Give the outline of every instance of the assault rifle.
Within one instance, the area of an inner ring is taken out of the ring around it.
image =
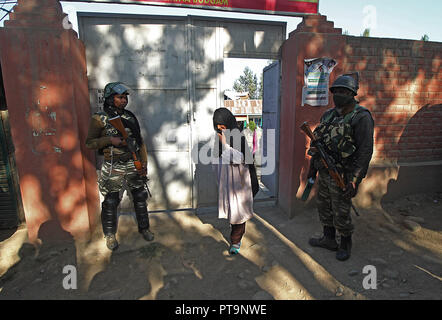
[[[303,132],[310,138],[312,142],[312,146],[314,146],[318,151],[322,162],[324,166],[328,171],[330,175],[335,181],[340,188],[345,192],[346,188],[344,180],[338,171],[336,167],[336,163],[335,159],[326,152],[324,147],[320,141],[315,137],[307,122],[304,122],[300,127]],[[308,193],[303,195],[303,200],[305,201],[311,189],[314,180],[308,182],[306,189],[304,193]],[[359,215],[350,199],[351,206],[358,217]]]
[[[132,155],[133,161],[138,173],[141,177],[147,190],[149,197],[152,197],[151,193],[147,184],[148,178],[143,172],[143,167],[141,162],[138,157],[137,152],[137,147],[136,142],[134,138],[129,137],[125,129],[120,116],[116,116],[108,119],[109,123],[122,135],[124,140],[126,143],[128,148]]]

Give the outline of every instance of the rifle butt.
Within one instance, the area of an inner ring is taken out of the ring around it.
[[[309,122],[304,122],[300,127],[300,128],[313,142],[315,139],[315,137],[308,123]]]
[[[121,117],[119,116],[117,117],[111,118],[108,120],[111,124],[113,126],[121,133],[124,139],[127,139],[128,137],[128,135],[121,120]]]

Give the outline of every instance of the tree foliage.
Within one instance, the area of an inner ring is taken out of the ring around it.
[[[253,72],[247,65],[244,69],[243,74],[234,82],[233,89],[238,92],[249,92],[249,99],[260,99],[262,96],[262,90],[261,85],[258,81],[257,75],[253,73]]]

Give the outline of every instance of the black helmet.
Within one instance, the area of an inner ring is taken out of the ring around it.
[[[114,94],[119,94],[128,93],[129,89],[126,85],[121,82],[113,82],[107,84],[104,89],[104,98],[107,98]]]
[[[333,89],[341,87],[342,88],[346,88],[350,90],[356,95],[359,88],[358,83],[358,75],[359,74],[355,73],[356,76],[348,74],[345,74],[340,76],[335,80],[330,88],[330,90],[333,94]]]

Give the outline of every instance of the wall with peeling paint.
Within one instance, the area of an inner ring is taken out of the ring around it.
[[[55,222],[47,225],[56,226],[68,232],[76,239],[88,238],[96,224],[99,212],[99,202],[94,154],[83,146],[89,124],[90,110],[87,82],[84,47],[74,31],[63,29],[62,21],[65,16],[58,1],[54,0],[19,0],[4,27],[0,29],[0,57],[3,68],[3,76],[10,121],[12,139],[16,149],[15,154],[28,233],[30,242],[38,242],[40,227],[46,222]],[[50,234],[56,235],[62,230],[51,230]]]

